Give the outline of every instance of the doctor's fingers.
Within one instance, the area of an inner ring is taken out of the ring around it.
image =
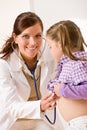
[[[57,99],[55,95],[54,97],[54,93],[51,93],[46,96],[48,97],[44,97],[40,100],[42,100],[44,104],[50,106],[48,105],[54,102],[56,102],[56,98]]]
[[[56,107],[56,102],[52,101],[48,103],[46,102],[41,105],[41,109],[44,111],[48,109],[51,110]]]
[[[56,100],[54,99],[48,102],[46,102],[46,105],[47,109],[52,109],[56,107]]]
[[[51,105],[50,104],[48,109],[51,110],[55,108],[56,106],[56,102],[53,102]]]
[[[49,93],[48,93],[44,96],[41,98],[44,100],[50,99],[49,100],[52,98],[53,98],[54,94],[54,92],[53,94],[50,90]]]
[[[46,99],[43,99],[41,101],[41,108],[42,110],[51,109],[55,107],[56,105],[56,99],[55,99],[51,97],[45,100]]]

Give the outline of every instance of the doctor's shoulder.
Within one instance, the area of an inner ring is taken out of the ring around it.
[[[5,60],[0,58],[0,75],[4,74],[7,75],[9,74],[10,70],[10,68],[8,62]]]

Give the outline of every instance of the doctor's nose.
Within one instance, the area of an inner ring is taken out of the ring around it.
[[[30,44],[35,45],[36,43],[36,41],[34,37],[30,37],[29,40]]]

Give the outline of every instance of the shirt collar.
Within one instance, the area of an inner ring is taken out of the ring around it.
[[[73,52],[73,56],[74,55],[79,58],[86,58],[87,60],[87,52],[83,51],[79,52]],[[68,57],[63,55],[61,58],[60,62],[58,63],[61,64],[62,64],[67,62],[71,59]]]
[[[19,68],[24,70],[25,71],[29,73],[30,76],[31,74],[31,72],[30,72],[25,64],[25,63],[22,56],[21,56],[20,52],[18,52],[19,54],[18,53],[19,57]],[[40,67],[43,62],[41,58],[39,57],[41,57],[41,53],[39,52],[38,51],[37,60],[38,60],[37,67],[37,69],[39,65]]]
[[[57,77],[58,77],[62,69],[63,65],[64,64],[68,62],[69,60],[70,62],[70,58],[66,56],[63,55],[61,58],[60,62],[58,62],[58,67],[57,65],[58,70]],[[79,52],[75,52],[73,53],[76,57],[83,58],[87,59],[87,52],[83,51]]]

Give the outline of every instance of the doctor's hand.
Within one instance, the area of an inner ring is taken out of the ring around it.
[[[48,93],[45,97],[44,95],[41,99],[40,106],[42,112],[43,112],[48,109],[49,110],[51,110],[55,108],[56,106],[56,96],[54,95],[50,92],[51,93]]]

